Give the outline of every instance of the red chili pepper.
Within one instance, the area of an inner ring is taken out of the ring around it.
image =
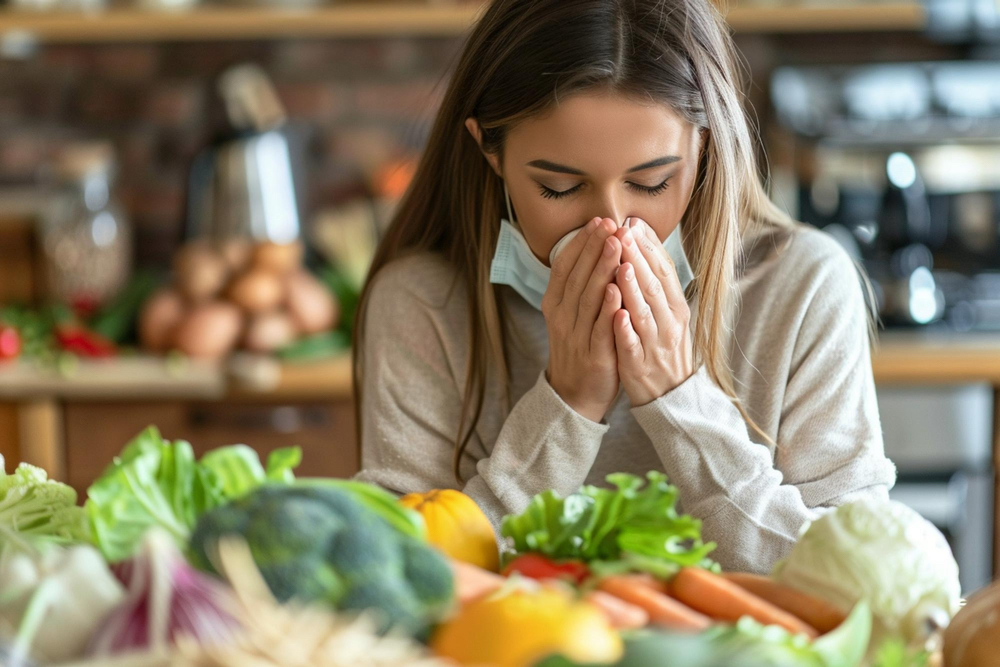
[[[0,326],[0,360],[14,359],[19,355],[22,347],[20,334],[17,329],[9,326]]]
[[[539,554],[530,553],[519,556],[504,568],[503,575],[508,576],[515,572],[532,579],[557,579],[568,580],[576,584],[580,584],[591,575],[586,563],[578,560],[554,561]]]
[[[56,339],[61,349],[83,357],[102,358],[110,357],[116,355],[116,347],[112,342],[97,334],[85,328],[74,325],[59,327],[56,331]]]

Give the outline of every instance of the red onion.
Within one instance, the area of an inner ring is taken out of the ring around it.
[[[128,592],[124,601],[110,613],[92,641],[89,652],[90,656],[107,656],[138,651],[166,649],[182,636],[192,638],[203,645],[228,641],[239,627],[232,611],[235,605],[231,590],[223,583],[190,567],[168,534],[155,528],[146,534],[140,552],[124,566],[117,568],[116,574],[125,578]]]

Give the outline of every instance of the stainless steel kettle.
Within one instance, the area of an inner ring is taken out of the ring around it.
[[[284,110],[269,79],[260,67],[248,64],[234,67],[223,74],[219,82],[219,92],[224,100],[232,134],[203,150],[196,156],[189,175],[186,234],[187,239],[202,238],[220,241],[235,237],[248,237],[255,240],[289,243],[299,238],[301,232],[298,190],[301,170],[296,166]]]

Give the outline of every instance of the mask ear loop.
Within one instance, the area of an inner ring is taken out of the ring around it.
[[[505,180],[504,183],[504,189],[506,205],[508,213],[508,220],[515,228],[519,229],[519,224],[515,221],[513,216],[511,202],[507,185]]]

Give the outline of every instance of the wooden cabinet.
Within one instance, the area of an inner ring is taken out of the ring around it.
[[[294,445],[303,448],[303,462],[296,472],[300,476],[348,477],[356,473],[359,465],[352,402],[292,402],[288,403],[216,401],[192,402],[100,402],[70,401],[64,407],[64,428],[66,481],[81,493],[95,480],[129,440],[149,425],[156,425],[165,438],[189,440],[199,456],[211,448],[238,443],[250,445],[264,458],[274,449]]]

